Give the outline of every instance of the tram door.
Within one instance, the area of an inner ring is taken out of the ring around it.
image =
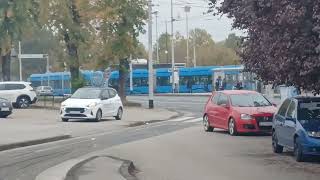
[[[221,77],[221,78],[224,82],[225,78],[225,71],[221,70],[214,70],[213,73],[212,78],[213,76],[212,82],[212,86],[213,88],[211,89],[216,90],[216,83],[219,77]]]

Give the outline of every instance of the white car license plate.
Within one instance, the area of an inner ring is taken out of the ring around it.
[[[70,111],[70,114],[79,114],[81,112],[77,111]]]
[[[10,109],[8,108],[1,108],[1,111],[10,111]]]
[[[272,122],[260,122],[259,125],[262,126],[272,126]]]

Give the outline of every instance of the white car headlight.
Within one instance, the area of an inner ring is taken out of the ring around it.
[[[241,119],[244,120],[252,120],[253,118],[251,115],[247,114],[241,114]]]
[[[96,107],[98,103],[94,102],[92,103],[91,103],[88,105],[87,106],[88,108],[92,108]]]
[[[313,131],[309,132],[311,131],[307,132],[308,136],[316,138],[320,138],[320,132],[313,132],[315,131],[311,132]]]

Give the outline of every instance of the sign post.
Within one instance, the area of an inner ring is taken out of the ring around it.
[[[50,70],[49,61],[49,55],[47,54],[21,54],[21,42],[19,42],[19,52],[18,56],[19,60],[19,71],[20,81],[22,81],[22,59],[45,59],[47,60],[46,65],[46,71],[48,74]],[[49,77],[48,80],[49,82]]]

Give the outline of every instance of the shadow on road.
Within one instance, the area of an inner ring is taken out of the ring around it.
[[[234,137],[262,137],[271,136],[271,133],[242,133],[236,136]],[[215,130],[214,133],[222,134],[227,135],[229,135],[228,131],[222,130]]]
[[[117,121],[119,120],[111,119],[102,119],[98,122],[94,120],[86,119],[73,119],[75,120],[70,120],[67,122],[74,123],[93,123],[106,122]]]

